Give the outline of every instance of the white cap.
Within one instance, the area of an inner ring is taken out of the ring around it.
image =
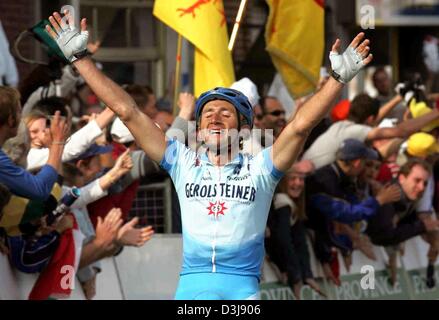
[[[119,143],[126,143],[134,141],[134,138],[128,129],[118,117],[114,120],[114,121],[112,125],[111,130],[110,132],[114,140]]]
[[[259,99],[260,97],[257,90],[257,87],[249,78],[245,77],[238,81],[233,83],[230,88],[237,90],[244,94],[248,99],[253,108],[254,107],[259,103]]]

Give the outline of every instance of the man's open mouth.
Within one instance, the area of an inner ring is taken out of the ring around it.
[[[209,134],[214,135],[220,135],[226,132],[225,131],[224,129],[209,129]]]

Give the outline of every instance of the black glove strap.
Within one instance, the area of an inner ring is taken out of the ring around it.
[[[331,76],[336,80],[341,83],[343,82],[341,81],[340,80],[340,75],[333,70],[331,70]]]
[[[86,50],[79,52],[75,54],[74,55],[75,58],[79,60],[80,59],[85,58],[83,57],[90,56],[91,54],[86,48]]]

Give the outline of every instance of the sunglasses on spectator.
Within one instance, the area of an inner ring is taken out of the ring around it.
[[[269,114],[273,116],[276,116],[285,115],[285,111],[281,110],[276,110],[274,111],[266,113]]]
[[[256,119],[258,120],[262,120],[263,118],[263,114],[255,114]]]

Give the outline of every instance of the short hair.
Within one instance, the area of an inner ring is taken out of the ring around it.
[[[143,87],[146,91],[148,94],[154,94],[154,91],[151,86],[147,85],[143,86]]]
[[[379,114],[380,104],[378,100],[369,96],[368,94],[362,93],[356,96],[352,101],[349,111],[348,119],[356,123],[364,123],[368,117],[373,116],[375,117]]]
[[[17,114],[17,110],[20,106],[20,95],[19,91],[13,88],[4,86],[0,86],[0,126],[5,125],[8,121],[10,115],[14,121],[18,124]]]
[[[39,110],[33,110],[27,114],[26,115],[22,120],[27,127],[33,122],[36,120],[44,118],[44,119],[48,119],[48,115],[44,112]]]
[[[432,166],[427,162],[421,159],[417,158],[413,158],[409,160],[399,169],[398,176],[402,175],[405,177],[407,177],[415,166],[420,166],[431,175],[432,173]]]
[[[47,115],[53,115],[58,110],[60,111],[61,115],[66,117],[69,115],[66,107],[68,106],[68,100],[64,98],[55,96],[51,96],[51,97],[44,98],[40,100],[36,103],[32,109],[33,110],[37,110],[46,114]]]
[[[144,87],[140,85],[134,84],[131,84],[124,86],[125,91],[130,95],[135,102],[136,104],[139,108],[143,108],[148,104],[149,98],[148,96],[149,94],[148,90]]]
[[[271,99],[280,100],[274,96],[264,96],[259,99],[259,104],[261,108],[262,114],[265,115],[266,113],[266,99]]]
[[[74,178],[79,177],[83,176],[82,172],[77,168],[75,163],[73,162],[66,162],[62,164],[63,174],[63,180],[66,185],[70,187],[74,185]]]

